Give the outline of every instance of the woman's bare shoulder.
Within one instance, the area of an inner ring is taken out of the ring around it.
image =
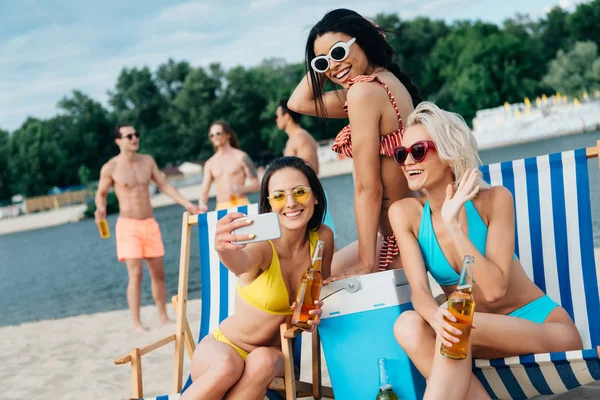
[[[396,224],[401,224],[407,226],[412,226],[418,220],[420,220],[424,205],[425,200],[421,198],[408,197],[397,201],[392,204],[389,209],[389,216],[392,227]]]
[[[504,214],[507,209],[514,209],[513,195],[505,186],[494,186],[483,190],[482,189],[473,202],[482,215],[487,216],[488,222],[495,210],[499,210]]]

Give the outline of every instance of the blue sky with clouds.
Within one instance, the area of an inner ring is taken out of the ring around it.
[[[397,13],[405,20],[422,15],[451,22],[457,19],[478,19],[498,23],[520,12],[536,18],[542,17],[550,7],[557,5],[570,9],[581,0],[451,0],[247,0],[216,1],[210,0],[187,1],[61,0],[0,1],[0,128],[13,131],[29,116],[46,118],[56,114],[56,103],[75,88],[106,104],[106,92],[114,86],[121,68],[147,65],[153,69],[170,58],[189,61],[194,65],[207,65],[212,62],[219,62],[227,68],[236,65],[254,65],[266,58],[280,57],[290,62],[302,61],[305,38],[311,26],[329,10],[340,7],[351,8],[366,16],[373,16],[380,12]]]

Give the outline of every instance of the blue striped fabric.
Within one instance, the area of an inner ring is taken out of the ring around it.
[[[233,313],[235,308],[234,300],[236,291],[237,277],[226,268],[220,261],[214,249],[214,238],[217,221],[230,212],[240,212],[250,215],[258,215],[258,204],[253,204],[225,210],[221,210],[198,215],[198,238],[200,262],[201,295],[202,299],[199,338],[198,342],[217,328],[220,322]],[[172,400],[179,399],[180,394],[161,396],[147,400]],[[300,336],[297,341],[295,356],[295,364],[300,367]],[[269,390],[267,394],[268,399],[274,400],[283,398],[277,392]],[[183,393],[191,383],[191,379],[189,375],[182,390]]]
[[[480,169],[485,180],[493,185],[503,185],[513,193],[515,204],[515,249],[527,274],[543,291],[565,308],[574,321],[581,335],[586,350],[543,354],[533,354],[494,360],[474,360],[473,372],[493,399],[525,399],[540,395],[558,394],[600,379],[600,361],[597,348],[600,344],[600,307],[593,241],[587,156],[585,149],[577,150],[484,166]]]

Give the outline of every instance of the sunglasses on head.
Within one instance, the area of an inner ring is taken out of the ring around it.
[[[291,189],[290,193],[293,199],[297,202],[301,204],[306,204],[309,200],[311,196],[311,190],[308,186],[300,185]],[[273,209],[281,209],[286,205],[288,193],[287,195],[285,190],[277,190],[272,193],[268,198],[270,204]]]
[[[136,132],[135,133],[126,135],[125,136],[121,135],[121,138],[127,138],[128,140],[132,140],[134,136],[137,138],[141,137],[140,136],[140,133]]]
[[[224,132],[218,131],[217,132],[209,133],[209,138],[211,138],[215,136],[219,136]]]
[[[415,162],[422,162],[425,158],[427,154],[428,150],[432,150],[435,149],[435,142],[428,140],[424,140],[416,142],[408,148],[404,146],[398,146],[393,149],[393,157],[395,162],[400,166],[404,165],[409,154]]]
[[[318,73],[324,73],[329,69],[330,65],[329,59],[340,62],[348,57],[350,51],[350,47],[356,40],[354,37],[347,42],[339,42],[333,45],[330,50],[328,55],[317,56],[311,60],[311,66],[314,71]]]

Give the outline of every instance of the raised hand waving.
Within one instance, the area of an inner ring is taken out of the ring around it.
[[[441,217],[445,224],[454,224],[459,222],[460,211],[466,202],[474,198],[481,188],[478,184],[479,173],[480,173],[478,169],[468,169],[461,179],[456,193],[452,185],[448,185],[446,189],[446,197],[441,210]]]

